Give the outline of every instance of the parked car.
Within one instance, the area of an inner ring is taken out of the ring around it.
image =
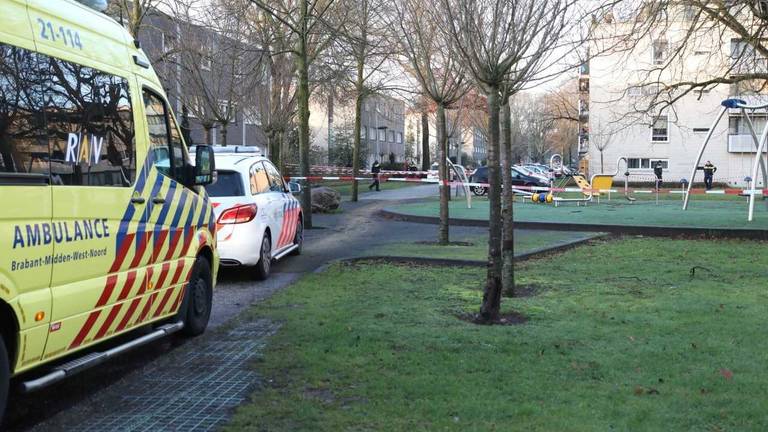
[[[516,186],[548,186],[548,182],[542,180],[538,177],[529,175],[523,172],[516,167],[512,167],[512,183]],[[476,169],[470,177],[470,183],[475,183],[488,184],[488,166],[484,166]],[[475,195],[480,196],[487,194],[488,191],[488,187],[482,186],[471,186],[470,189]]]
[[[256,279],[262,280],[269,277],[272,262],[290,254],[297,255],[301,253],[303,242],[303,218],[300,203],[292,194],[300,192],[300,185],[292,183],[288,186],[277,169],[268,159],[255,153],[226,153],[216,148],[217,181],[205,187],[215,210],[218,248],[222,266],[241,266],[250,269]]]

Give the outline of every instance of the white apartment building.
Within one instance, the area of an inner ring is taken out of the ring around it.
[[[765,97],[735,86],[721,84],[690,93],[659,112],[654,110],[643,112],[659,85],[738,73],[738,68],[731,68],[734,54],[744,49],[745,44],[734,38],[710,32],[696,35],[696,43],[682,44],[690,25],[685,21],[689,15],[681,13],[664,28],[646,35],[634,47],[620,46],[595,57],[582,68],[580,81],[582,126],[579,150],[588,161],[589,175],[601,172],[601,155],[597,145],[608,142],[603,151],[604,173],[616,172],[618,157],[627,157],[631,181],[651,181],[656,161],[662,162],[666,186],[678,185],[681,179],[690,179],[691,171],[698,151],[721,108],[721,102],[728,98],[739,98],[751,102],[768,101]],[[738,110],[732,110],[715,128],[701,164],[709,160],[717,166],[715,182],[744,186],[744,177],[749,176],[756,151],[746,124]],[[622,22],[611,17],[597,24],[597,36],[590,49],[602,53],[611,42],[610,34],[622,34],[628,30],[636,17]],[[768,114],[763,111],[753,116],[758,136],[765,125]],[[685,46],[678,57],[671,57],[671,52]],[[616,179],[623,179],[623,165]],[[699,170],[696,180],[702,181],[703,176]]]

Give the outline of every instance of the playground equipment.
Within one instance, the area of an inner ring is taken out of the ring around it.
[[[468,177],[467,178],[465,169],[459,165],[453,164],[450,159],[446,158],[447,166],[449,170],[448,176],[451,177],[450,173],[451,171],[454,173],[461,184],[461,186],[457,186],[456,194],[458,195],[459,190],[462,189],[466,197],[467,204],[467,208],[470,209],[472,208],[471,203],[471,196]]]
[[[683,205],[683,210],[687,210],[696,172],[698,168],[705,150],[718,124],[729,109],[739,109],[748,126],[752,139],[754,143],[756,152],[752,168],[751,175],[746,179],[748,182],[748,189],[743,192],[749,195],[748,216],[748,222],[753,220],[755,200],[756,195],[763,195],[763,191],[757,188],[757,183],[758,169],[762,167],[763,181],[763,188],[768,187],[768,172],[766,169],[766,163],[763,159],[763,154],[768,136],[768,122],[765,126],[759,139],[755,132],[753,123],[749,111],[754,114],[755,110],[763,110],[768,109],[768,104],[750,105],[745,101],[740,99],[727,99],[721,102],[722,108],[713,123],[697,155],[696,161],[693,165],[691,176],[686,188]]]
[[[584,198],[565,198],[557,196],[553,196],[551,201],[547,200],[546,202],[553,202],[557,205],[562,202],[576,202],[578,206],[582,203],[586,204],[592,201],[594,197],[599,197],[604,192],[609,194],[612,189],[614,177],[619,175],[622,160],[627,167],[627,159],[621,156],[617,161],[616,173],[604,173],[594,174],[589,181],[582,175],[574,175],[570,177],[563,177],[559,184],[555,184],[555,178],[550,179],[552,188],[564,189],[570,181],[572,179],[582,192]],[[628,186],[629,173],[627,169],[624,173],[625,178],[624,191],[624,195],[627,200],[634,203],[637,199],[630,194]],[[550,159],[550,167],[554,173],[557,166],[562,167],[562,157],[558,154],[554,154]]]

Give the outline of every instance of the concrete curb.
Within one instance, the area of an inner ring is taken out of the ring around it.
[[[768,240],[768,230],[715,228],[638,226],[568,223],[544,222],[515,222],[515,228],[524,229],[552,230],[559,231],[584,231],[605,232],[619,234],[656,236],[661,237],[684,237],[688,238],[695,237],[733,239]],[[379,215],[390,220],[404,221],[416,223],[439,224],[439,217],[410,215],[384,209],[379,211]],[[458,219],[450,218],[450,224],[456,226],[489,227],[488,221],[472,219]]]
[[[476,267],[487,267],[487,261],[440,258],[419,257],[399,256],[372,255],[370,256],[364,256],[335,259],[315,269],[312,273],[321,273],[328,269],[332,265],[340,263],[355,263],[373,261],[378,261],[393,264],[419,264],[423,265],[451,267],[455,266]],[[515,256],[515,262],[518,262],[542,257],[553,253],[560,252],[574,248],[593,240],[606,237],[609,234],[601,233],[591,237],[565,242],[550,246],[535,249]]]

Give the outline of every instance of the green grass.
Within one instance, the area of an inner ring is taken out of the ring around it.
[[[708,199],[703,201],[697,196],[692,199],[687,211],[682,211],[682,200],[660,202],[658,206],[653,202],[638,202],[633,204],[621,199],[613,198],[610,203],[602,200],[601,204],[591,203],[587,206],[578,206],[574,203],[567,203],[556,207],[550,204],[535,204],[527,202],[515,201],[514,206],[515,221],[598,224],[680,227],[768,229],[768,212],[762,200],[756,202],[754,222],[747,222],[747,204],[744,198],[734,201],[730,199],[720,200]],[[450,203],[450,213],[452,218],[478,219],[487,219],[489,210],[487,199],[473,199],[471,209],[467,209],[465,203],[455,200]],[[435,217],[439,215],[439,202],[430,200],[422,203],[407,204],[392,206],[390,210],[407,214]]]
[[[251,402],[239,408],[227,430],[312,431],[379,431],[445,430],[466,431],[566,431],[766,430],[768,426],[768,374],[764,373],[768,355],[765,282],[768,272],[765,243],[741,241],[714,242],[659,239],[629,239],[578,248],[553,257],[525,262],[517,266],[518,283],[539,287],[537,296],[503,301],[503,309],[523,312],[530,320],[524,325],[483,327],[460,321],[453,315],[479,309],[483,269],[408,267],[375,263],[355,266],[337,265],[322,274],[312,274],[251,311],[253,316],[282,321],[283,327],[271,341],[265,358],[254,366],[268,383],[253,394]],[[689,272],[693,266],[706,266],[710,271],[699,269],[692,279]]]
[[[380,255],[437,258],[472,260],[486,260],[488,253],[488,244],[487,235],[479,237],[458,237],[452,236],[451,243],[466,243],[462,245],[452,245],[442,246],[437,244],[411,243],[391,243],[379,246],[369,251],[368,255]],[[535,230],[516,230],[514,240],[516,254],[526,253],[540,248],[557,246],[569,242],[594,237],[596,233]]]
[[[352,194],[352,183],[347,181],[330,181],[312,182],[313,187],[325,186],[336,190],[344,197],[350,197]],[[380,182],[380,190],[392,190],[419,185],[423,185],[425,183],[407,182],[391,182]],[[358,181],[358,190],[360,194],[369,192],[368,185],[372,182],[368,181]]]

